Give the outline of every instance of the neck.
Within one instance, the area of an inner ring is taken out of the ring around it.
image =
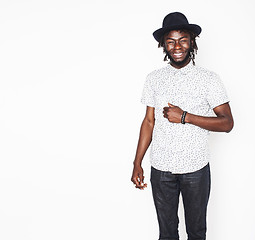
[[[170,65],[174,67],[175,68],[179,69],[184,67],[190,63],[191,59],[189,58],[185,61],[179,62],[179,63],[174,61],[170,61]]]

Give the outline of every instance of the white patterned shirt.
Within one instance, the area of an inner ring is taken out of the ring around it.
[[[172,123],[163,117],[163,108],[168,107],[168,103],[175,105],[190,113],[202,116],[213,116],[213,108],[230,101],[229,100],[226,91],[218,75],[213,72],[198,66],[194,66],[192,61],[187,65],[179,70],[170,65],[154,71],[149,74],[146,79],[143,91],[141,102],[146,105],[155,108],[155,122],[152,139],[150,155],[151,163],[152,167],[162,171],[169,171],[173,173],[180,174],[197,171],[207,165],[209,161],[208,141],[209,131],[191,124]]]

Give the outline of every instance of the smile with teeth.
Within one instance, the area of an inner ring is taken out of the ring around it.
[[[177,57],[179,57],[183,55],[183,53],[174,53],[173,55]]]

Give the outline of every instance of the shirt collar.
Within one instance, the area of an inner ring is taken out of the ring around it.
[[[179,69],[176,68],[169,64],[169,68],[174,74],[174,75],[178,73],[179,74],[186,75],[190,73],[194,68],[194,66],[192,61],[190,61],[187,65]]]

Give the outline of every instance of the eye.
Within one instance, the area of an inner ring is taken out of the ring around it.
[[[180,43],[187,43],[189,41],[186,39],[182,39],[181,41],[180,39]]]
[[[170,45],[174,45],[174,41],[168,41],[167,44]]]

